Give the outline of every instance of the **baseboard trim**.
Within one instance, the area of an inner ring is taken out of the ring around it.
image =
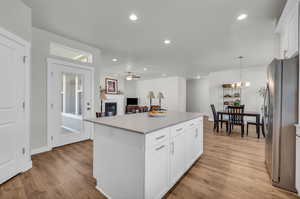
[[[31,169],[32,167],[32,161],[30,161],[32,160],[28,161],[25,163],[23,168],[22,168],[21,172],[25,172]]]
[[[110,199],[112,198],[109,196],[107,196],[109,195],[105,193],[100,187],[96,186],[96,189],[107,198]]]
[[[31,155],[34,155],[42,153],[47,152],[51,150],[51,148],[47,146],[43,146],[45,147],[41,147],[36,149],[32,149],[31,151]]]

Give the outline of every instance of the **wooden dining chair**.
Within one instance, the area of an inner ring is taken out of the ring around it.
[[[217,130],[218,132],[219,123],[221,123],[221,129],[223,125],[224,122],[226,125],[226,130],[228,133],[229,127],[229,125],[228,120],[220,120],[218,117],[218,115],[215,108],[214,104],[209,105],[211,106],[212,111],[214,119],[214,126],[213,130]]]
[[[243,105],[239,106],[228,106],[229,120],[229,133],[230,135],[232,131],[234,127],[235,126],[241,126],[241,137],[244,137],[244,117],[243,115],[245,106]]]
[[[262,132],[264,138],[265,138],[265,134],[264,123],[264,119],[262,116],[261,122],[258,124],[255,122],[248,121],[247,124],[247,129],[246,133],[248,137],[249,127],[250,125],[254,125],[255,126],[259,125],[259,128],[261,128],[261,132]],[[260,136],[258,133],[257,135],[258,139]]]

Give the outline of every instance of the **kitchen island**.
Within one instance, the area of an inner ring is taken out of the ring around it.
[[[199,113],[175,112],[168,112],[165,117],[154,118],[145,113],[93,119],[86,119],[86,121],[94,123],[94,149],[93,174],[97,181],[97,189],[107,197],[113,199],[155,199],[162,198],[176,183],[193,164],[203,153],[203,115]]]

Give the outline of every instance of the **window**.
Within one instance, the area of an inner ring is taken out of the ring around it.
[[[62,112],[65,113],[79,116],[82,115],[83,94],[82,75],[62,73],[62,89],[61,94]]]
[[[85,63],[93,63],[93,55],[90,53],[86,52],[76,49],[71,48],[60,44],[55,43],[51,43],[50,46],[50,54],[56,56],[65,58],[78,61]]]

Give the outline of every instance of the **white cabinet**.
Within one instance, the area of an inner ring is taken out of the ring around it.
[[[203,152],[203,121],[201,118],[181,123],[169,128],[163,129],[146,136],[145,144],[146,142],[146,184],[145,189],[147,199],[157,199],[162,197],[184,174],[200,156]]]
[[[171,184],[175,184],[180,178],[184,173],[186,168],[185,152],[186,148],[185,141],[185,131],[180,132],[182,133],[176,135],[175,137],[171,138],[170,146],[171,148],[170,153],[171,153],[170,157],[171,183]]]
[[[194,148],[193,158],[193,162],[197,160],[199,156],[203,153],[203,134],[200,128],[198,127],[197,126],[194,130],[193,135],[193,141],[192,145]]]
[[[186,159],[187,167],[189,168],[199,157],[203,152],[203,132],[201,129],[202,123],[200,123],[195,126],[191,127],[186,130],[186,136],[185,134],[186,140]]]
[[[153,147],[149,148],[148,160],[147,162],[148,170],[145,172],[148,172],[147,178],[147,189],[146,193],[147,197],[146,198],[152,199],[156,199],[161,198],[168,191],[169,185],[169,141],[165,141]]]
[[[287,27],[288,37],[288,44],[287,57],[292,57],[297,54],[298,50],[298,15],[297,8],[295,8],[295,9],[291,14],[290,21],[289,19]]]
[[[296,188],[298,192],[298,195],[300,195],[300,137],[297,136],[296,141]]]
[[[192,127],[187,129],[185,137],[186,137],[186,159],[187,167],[188,167],[193,164],[196,158],[197,154],[200,149],[200,147],[197,142],[197,141],[199,137],[198,130],[196,127]]]
[[[200,143],[199,141],[200,149],[199,156],[201,156],[203,154],[204,150],[204,143],[203,136],[204,138],[203,126],[203,122],[201,122],[198,128],[199,137]]]
[[[297,54],[299,52],[298,45],[298,32],[299,34],[298,27],[298,15],[299,11],[298,6],[298,0],[288,0],[282,14],[280,19],[279,20],[278,25],[276,29],[276,33],[279,33],[280,37],[280,58],[282,59],[286,58],[290,58]]]
[[[104,125],[95,125],[93,174],[97,180],[97,189],[103,193],[109,198],[121,199],[125,198],[136,199],[160,199],[170,190],[199,157],[202,150],[202,137],[203,119],[200,115],[197,119],[193,119],[189,121],[184,121],[176,125],[165,127],[149,133],[138,133],[117,127],[112,127]]]
[[[288,32],[286,31],[282,31],[280,34],[280,58],[282,59],[287,58],[288,52]]]

